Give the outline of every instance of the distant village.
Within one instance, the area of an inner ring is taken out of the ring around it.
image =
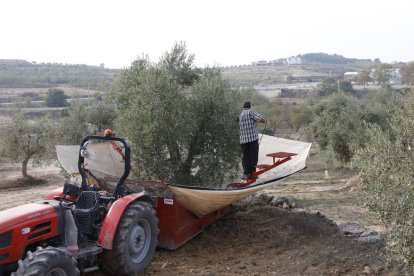
[[[269,61],[262,60],[258,61],[253,61],[250,66],[267,66],[290,65],[295,65],[302,64],[302,58],[299,56],[295,56],[297,57],[292,56],[292,57],[285,58],[281,58]],[[387,69],[387,71],[390,77],[389,82],[389,84],[393,85],[397,85],[402,84],[402,76],[399,68],[395,68],[391,69]],[[353,81],[355,79],[359,72],[344,72],[343,76],[345,80]],[[377,59],[372,62],[376,63],[382,63]],[[375,70],[373,67],[372,72]]]
[[[389,77],[389,81],[387,82],[391,85],[398,85],[402,84],[402,76],[399,68],[395,68],[391,69],[386,69],[386,72],[387,70]],[[358,73],[359,72],[345,72],[344,75],[344,79],[352,82],[357,77]],[[371,69],[372,73],[375,69]],[[367,83],[368,85],[370,84],[368,83]]]
[[[302,61],[301,57],[292,57],[294,56],[286,58],[281,58],[270,61],[260,60],[262,61],[256,61],[252,62],[251,66],[259,66],[278,65],[290,65],[301,64],[302,62]]]

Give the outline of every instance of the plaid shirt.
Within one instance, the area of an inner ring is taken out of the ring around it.
[[[250,109],[244,109],[241,113],[239,117],[240,133],[240,144],[243,144],[257,140],[258,140],[258,131],[256,123],[257,120],[262,121],[266,121],[265,117],[254,111]]]

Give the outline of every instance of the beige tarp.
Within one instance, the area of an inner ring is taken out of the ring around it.
[[[176,185],[170,185],[168,186],[178,201],[188,209],[198,216],[202,216],[226,206],[236,201],[246,197],[273,184],[279,180],[305,168],[307,159],[311,145],[310,143],[290,140],[266,135],[260,136],[259,157],[259,164],[272,164],[272,158],[266,156],[266,154],[278,152],[286,152],[298,154],[290,160],[275,168],[260,175],[256,182],[247,187],[238,189],[209,189],[198,187],[192,187]],[[108,143],[100,143],[88,145],[88,157],[85,157],[85,162],[89,170],[98,178],[104,178],[108,176],[118,177],[122,176],[124,163],[120,154]],[[63,168],[71,174],[78,174],[77,161],[78,163],[79,146],[56,146],[58,158]],[[240,182],[239,178],[232,182]]]
[[[202,216],[226,206],[236,201],[246,197],[273,184],[279,180],[303,169],[306,167],[306,161],[311,145],[312,144],[303,142],[279,138],[271,136],[264,135],[260,142],[259,153],[259,160],[258,164],[272,164],[272,158],[266,156],[266,154],[278,152],[286,152],[298,154],[292,158],[292,159],[273,169],[259,176],[259,180],[247,187],[239,189],[210,189],[170,185],[169,186],[178,201],[198,216]]]

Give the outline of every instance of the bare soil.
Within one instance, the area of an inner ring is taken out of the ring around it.
[[[262,192],[278,196],[287,196],[290,200],[295,202],[296,208],[286,209],[271,206],[258,195],[252,196],[236,203],[228,214],[208,227],[200,234],[177,250],[173,251],[157,249],[152,262],[148,269],[140,275],[399,275],[398,271],[389,268],[385,265],[383,243],[366,243],[358,241],[355,238],[341,235],[336,224],[348,221],[357,222],[368,228],[384,233],[386,228],[376,221],[366,219],[367,210],[357,205],[357,199],[361,192],[360,182],[353,171],[330,171],[327,179],[323,167],[311,158],[308,163],[308,169],[298,173]],[[14,167],[9,164],[9,169],[0,169],[0,189],[1,193],[0,210],[41,199],[49,190],[64,185],[57,168],[30,169],[29,173],[45,179],[45,183],[34,186],[29,186],[19,181],[18,165]],[[102,273],[93,273],[89,275],[106,275]]]

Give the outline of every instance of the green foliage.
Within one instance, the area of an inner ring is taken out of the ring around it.
[[[57,137],[56,144],[78,145],[84,136],[97,134],[104,131],[105,129],[109,128],[113,129],[115,124],[115,120],[117,116],[116,106],[103,99],[95,99],[88,104],[75,100],[71,102],[68,111],[68,115],[61,120],[57,128]]]
[[[267,103],[261,105],[261,106],[257,107],[257,111],[261,114],[265,116],[267,120],[265,132],[268,134],[273,135],[278,127],[279,129],[283,122],[282,113],[283,110],[281,105],[277,103],[267,102]]]
[[[389,128],[389,123],[388,118],[395,110],[401,102],[399,96],[387,90],[382,90],[373,97],[360,100],[348,95],[341,93],[334,94],[325,101],[315,106],[314,111],[314,119],[309,128],[310,134],[322,149],[332,151],[336,159],[344,164],[349,162],[357,150],[366,146],[367,141],[366,124],[373,124],[382,129]]]
[[[117,112],[116,105],[98,97],[87,107],[87,114],[86,121],[93,126],[94,126],[94,130],[98,133],[100,133],[109,128],[111,129],[114,128],[115,121],[117,117]]]
[[[92,134],[89,129],[89,125],[86,120],[88,116],[87,107],[86,105],[81,103],[78,101],[72,101],[69,107],[68,112],[68,116],[63,118],[59,124],[57,131],[57,139],[56,143],[64,145],[75,145],[79,144],[84,136]]]
[[[317,85],[316,90],[317,94],[322,97],[328,96],[333,94],[338,91],[338,85],[337,81],[333,78],[327,78],[323,80],[323,82]]]
[[[372,78],[377,82],[382,85],[384,85],[388,83],[390,79],[390,74],[388,70],[391,69],[392,69],[392,65],[386,63],[382,63],[384,64],[380,64],[377,68],[376,67],[372,74]]]
[[[413,61],[401,66],[400,70],[402,77],[404,83],[409,84],[414,84],[414,61]]]
[[[311,135],[321,148],[323,150],[331,150],[334,154],[337,160],[343,163],[349,162],[353,154],[353,149],[359,142],[363,136],[363,129],[364,127],[361,120],[362,116],[362,111],[361,106],[357,100],[350,96],[347,96],[341,93],[342,94],[336,94],[329,98],[327,101],[320,104],[315,107],[315,120],[311,123],[310,128]]]
[[[309,54],[300,55],[303,61],[308,62],[324,63],[333,64],[339,64],[354,63],[360,61],[367,61],[365,60],[361,60],[349,58],[346,58],[341,55],[337,55],[337,54],[332,55],[324,53],[307,53]]]
[[[68,105],[67,101],[66,101],[68,97],[64,92],[62,89],[54,88],[52,88],[48,90],[45,100],[45,105],[48,107],[64,107]]]
[[[385,129],[389,128],[389,118],[399,109],[405,99],[399,95],[386,87],[376,93],[371,97],[367,97],[362,100],[362,102],[365,111],[362,119],[366,122],[372,124],[378,125],[381,129]]]
[[[116,94],[120,114],[118,120],[121,134],[128,138],[132,145],[134,168],[135,174],[139,177],[153,177],[164,176],[177,183],[188,185],[219,186],[237,170],[239,160],[238,125],[236,121],[241,105],[240,91],[231,90],[228,83],[221,76],[220,71],[216,68],[208,68],[201,70],[193,67],[193,55],[188,55],[185,44],[181,43],[175,45],[170,52],[166,53],[157,64],[151,64],[147,57],[143,57],[134,61],[131,66],[122,73],[120,83],[122,88]]]
[[[371,77],[371,70],[369,68],[365,68],[359,72],[355,79],[356,82],[360,84],[363,84],[365,88],[366,83],[373,81],[373,79]]]
[[[353,87],[351,83],[352,82],[350,82],[346,80],[341,80],[340,79],[339,84],[340,91],[347,92],[351,92],[353,91]]]
[[[9,122],[2,126],[0,140],[0,154],[2,157],[14,162],[22,162],[22,173],[23,177],[27,177],[27,165],[29,160],[33,160],[34,165],[49,161],[54,158],[54,128],[51,122],[46,119],[30,121],[22,115],[15,117]]]
[[[399,102],[392,110],[388,119],[388,127],[382,128],[377,125],[368,125],[367,135],[369,139],[365,148],[360,149],[355,156],[354,163],[365,175],[366,193],[364,200],[367,207],[379,214],[380,218],[388,227],[390,231],[386,240],[388,249],[392,254],[392,259],[406,268],[409,275],[414,274],[414,252],[412,248],[414,241],[413,227],[414,223],[414,185],[414,177],[413,173],[414,161],[414,134],[414,97],[412,95],[403,101]]]
[[[303,104],[295,108],[290,117],[291,124],[293,125],[296,131],[298,131],[301,127],[306,126],[307,126],[312,122],[313,116],[312,109],[308,107],[309,106]]]

